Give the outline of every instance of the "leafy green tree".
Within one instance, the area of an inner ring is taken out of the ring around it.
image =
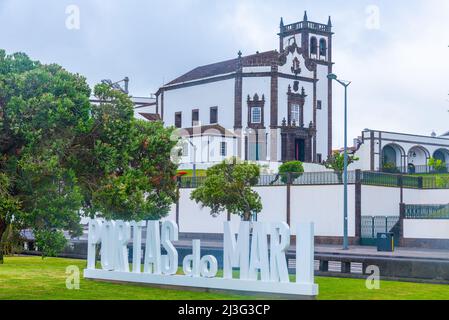
[[[292,181],[300,177],[303,172],[304,174],[304,170],[303,163],[299,161],[293,161],[291,162],[287,162],[282,164],[279,168],[279,175],[281,176],[281,180],[283,183],[287,183],[289,178],[286,174],[290,174],[290,179],[291,177]]]
[[[207,174],[203,184],[191,193],[191,199],[211,209],[211,214],[215,217],[225,210],[230,214],[236,214],[243,218],[244,221],[250,221],[252,214],[257,214],[261,212],[262,208],[261,198],[257,192],[252,189],[258,182],[260,174],[260,169],[258,165],[245,162],[239,164],[234,158],[230,161],[225,161],[208,169]]]
[[[432,168],[438,173],[443,173],[447,172],[447,168],[448,170],[446,163],[440,159],[436,159],[432,157],[428,160],[428,166]]]
[[[65,246],[64,230],[75,236],[81,234],[80,215],[101,216],[109,219],[138,220],[159,218],[167,213],[170,205],[176,198],[176,183],[173,178],[176,174],[176,167],[170,160],[170,151],[177,142],[170,138],[172,130],[163,128],[162,123],[148,123],[134,119],[132,103],[127,95],[104,84],[95,87],[94,94],[101,103],[91,104],[90,99],[91,91],[84,77],[70,73],[57,65],[45,65],[31,59],[23,53],[8,55],[0,50],[0,239],[8,226],[13,222],[15,226],[32,229],[43,255],[54,255]]]
[[[327,169],[332,169],[337,175],[340,183],[342,182],[343,178],[342,176],[344,171],[344,153],[341,153],[337,151],[332,154],[327,160],[324,164]],[[359,158],[358,158],[353,155],[348,155],[348,166],[353,163],[359,160]]]

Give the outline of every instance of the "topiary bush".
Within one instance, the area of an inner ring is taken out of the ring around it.
[[[279,167],[279,174],[281,177],[281,181],[284,183],[288,183],[288,172],[289,174],[290,172],[292,181],[293,181],[301,176],[304,171],[303,163],[299,161],[290,161],[292,162],[287,162],[283,164]]]

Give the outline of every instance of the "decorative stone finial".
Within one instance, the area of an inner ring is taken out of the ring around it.
[[[329,16],[328,22],[328,26],[331,27],[332,27],[331,16]]]
[[[305,11],[303,21],[308,21],[308,18],[307,11]]]
[[[239,49],[238,56],[240,59],[242,55],[242,53]]]
[[[280,24],[280,28],[283,28],[284,26],[283,18],[281,16]]]
[[[285,127],[287,123],[286,118],[285,120],[285,116],[282,121],[282,126]]]

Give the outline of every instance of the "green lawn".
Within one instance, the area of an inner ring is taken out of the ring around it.
[[[68,265],[77,265],[82,273],[86,261],[69,259],[49,258],[43,260],[38,257],[6,257],[4,265],[0,265],[0,299],[18,299],[22,300],[51,299],[79,299],[83,300],[106,299],[141,299],[145,300],[158,299],[178,300],[183,299],[206,299],[210,300],[215,299],[226,300],[247,299],[252,297],[207,293],[157,289],[144,286],[107,283],[81,279],[80,284],[80,290],[66,290],[65,281],[66,277],[65,270]],[[324,278],[320,277],[316,279],[320,287],[319,299],[328,300],[354,300],[358,299],[369,300],[404,299],[449,299],[449,285],[436,285],[381,281],[381,290],[370,290],[366,289],[364,280],[350,279]]]
[[[193,177],[193,171],[192,169],[188,169],[186,170],[178,170],[178,172],[186,172],[187,174],[183,176],[185,177]],[[206,176],[206,170],[201,169],[197,169],[196,172],[196,173],[198,177],[202,177]]]

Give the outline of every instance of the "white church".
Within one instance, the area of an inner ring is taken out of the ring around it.
[[[143,108],[136,109],[136,116],[152,121],[161,120],[168,126],[176,127],[183,138],[180,168],[191,168],[194,163],[200,168],[206,168],[233,156],[277,168],[279,164],[286,161],[297,160],[304,162],[306,171],[319,171],[326,170],[320,164],[332,154],[332,126],[333,116],[332,81],[327,78],[333,69],[332,50],[333,36],[331,18],[325,24],[309,21],[306,12],[302,21],[286,25],[281,18],[279,29],[279,49],[244,56],[240,51],[235,58],[198,67],[163,85],[156,93],[155,101]],[[392,165],[402,172],[415,172],[424,171],[431,156],[449,164],[449,133],[439,137],[435,135],[423,136],[371,130],[366,129],[358,139],[352,151],[360,158],[350,169],[379,170]]]

